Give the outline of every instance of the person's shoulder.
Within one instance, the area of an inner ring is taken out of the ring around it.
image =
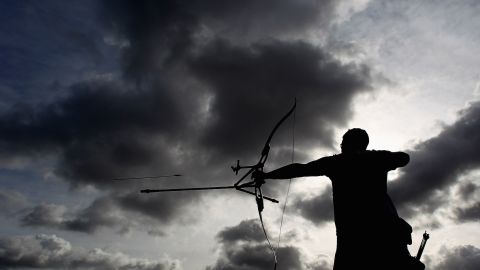
[[[337,154],[335,154],[328,156],[322,157],[325,159],[331,161],[333,161],[341,159],[343,156],[343,154],[341,153]]]
[[[369,150],[365,151],[365,153],[367,156],[374,157],[380,157],[378,158],[390,156],[392,153],[391,151],[385,150]]]
[[[377,162],[381,162],[390,159],[391,155],[392,157],[392,153],[391,151],[383,150],[367,150],[362,153],[362,155],[363,159],[367,160],[371,160]]]
[[[337,162],[342,159],[342,154],[335,154],[333,155],[325,156],[311,162],[313,164],[331,164]]]
[[[393,152],[386,150],[377,150],[373,149],[375,150],[368,150],[365,152],[372,154],[388,154]]]
[[[400,151],[396,151],[380,150],[367,150],[369,151],[365,151],[370,153],[370,155],[381,156],[408,156],[408,154],[404,152]]]
[[[408,164],[410,159],[408,154],[404,152],[395,152],[384,150],[370,150],[370,157],[374,160],[381,163],[386,164],[387,168],[389,168],[389,170],[392,170],[396,168],[406,166],[404,165]]]

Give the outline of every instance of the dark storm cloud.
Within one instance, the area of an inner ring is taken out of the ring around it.
[[[173,221],[180,222],[178,223],[190,222],[202,212],[197,210],[195,215],[189,215],[191,211],[196,211],[186,207],[199,202],[198,194],[191,194],[187,192],[169,193],[165,193],[160,195],[156,194],[141,194],[137,192],[133,192],[120,196],[116,196],[116,203],[124,209],[140,213],[153,219],[163,225],[169,224]],[[182,218],[186,218],[187,219],[182,222]]]
[[[322,22],[327,22],[333,17],[335,6],[334,1],[292,1],[288,0],[259,2],[217,1],[181,1],[104,1],[101,14],[103,22],[131,44],[125,48],[126,72],[136,79],[148,77],[150,73],[163,74],[173,66],[164,63],[180,65],[185,58],[190,59],[187,64],[199,79],[207,83],[214,100],[211,111],[210,127],[204,141],[212,149],[220,149],[220,153],[237,157],[239,153],[233,153],[229,150],[245,149],[244,145],[258,145],[262,139],[254,132],[238,132],[251,124],[255,118],[256,129],[266,134],[280,116],[290,107],[296,95],[302,107],[302,124],[298,133],[307,134],[305,139],[331,146],[332,125],[343,125],[351,115],[350,104],[353,97],[359,92],[370,90],[372,75],[366,66],[344,65],[337,61],[328,53],[305,42],[288,42],[276,41],[276,33],[301,30]],[[230,45],[226,40],[225,34],[239,33],[239,40],[252,31],[258,31],[266,34],[237,47]],[[206,26],[213,35],[209,38],[200,41],[198,36],[202,36]],[[258,43],[266,37],[274,41]],[[196,52],[195,57],[191,57],[192,51]]]
[[[128,211],[144,214],[166,224],[179,218],[179,214],[200,197],[200,193],[185,193],[181,195],[143,196],[131,191],[134,184],[106,180],[112,178],[182,172],[192,172],[197,178],[160,185],[208,185],[226,179],[227,161],[258,156],[264,141],[273,126],[292,104],[294,96],[298,98],[297,124],[296,133],[303,136],[298,152],[316,146],[332,147],[333,128],[345,125],[352,115],[351,107],[353,98],[358,94],[373,90],[374,75],[366,65],[343,64],[326,51],[305,41],[289,41],[281,38],[281,32],[300,32],[312,25],[328,23],[334,9],[333,1],[285,1],[261,3],[250,1],[244,3],[215,1],[104,1],[99,15],[105,28],[100,27],[90,33],[96,37],[81,33],[66,32],[69,39],[82,48],[78,55],[92,57],[94,62],[110,56],[104,52],[110,50],[121,55],[124,65],[107,76],[93,76],[98,79],[77,79],[75,83],[60,81],[55,88],[65,90],[47,102],[37,103],[17,103],[0,115],[0,151],[7,158],[23,157],[34,158],[53,157],[56,175],[70,182],[72,187],[91,185],[101,189],[121,191],[105,209],[115,209],[120,206]],[[93,210],[77,214],[56,225],[62,228],[88,232],[95,231],[98,226],[110,226],[111,221],[98,218]],[[22,221],[27,225],[44,224],[41,213],[51,214],[51,209],[43,207],[31,212],[30,219]],[[283,156],[282,147],[290,143],[285,136],[279,134],[274,137],[277,153]],[[233,45],[232,34],[237,41],[248,33],[249,41]],[[105,44],[98,44],[97,40],[104,40],[113,33],[116,37]],[[125,73],[124,78],[117,79],[115,73]],[[272,161],[280,162],[272,151]],[[242,12],[236,13],[237,6],[245,8]],[[261,37],[261,32],[268,30],[269,34]],[[285,133],[286,129],[282,127],[279,133]],[[205,104],[210,96],[212,103]]]
[[[144,227],[145,224],[154,224],[159,227],[169,225],[173,222],[179,223],[190,223],[195,219],[190,216],[191,212],[187,206],[193,203],[198,203],[198,197],[187,193],[167,193],[162,196],[154,194],[141,194],[135,190],[134,192],[121,194],[112,194],[95,199],[91,204],[82,209],[72,210],[62,205],[50,204],[43,203],[29,209],[22,217],[20,221],[22,226],[38,227],[42,227],[93,234],[102,228],[115,228],[120,233],[128,232],[130,229],[135,228],[142,230],[146,230],[153,235],[160,236],[166,235],[162,230],[158,228],[154,230]],[[196,211],[196,219],[200,216],[200,211]],[[129,215],[128,211],[129,211],[138,215]]]
[[[245,270],[249,269],[253,270],[268,269],[273,268],[274,262],[270,249],[265,245],[244,245],[240,247],[225,247],[225,252],[224,257],[218,259],[214,266],[207,267],[208,270]],[[277,254],[282,259],[281,264],[277,269],[303,269],[299,251],[293,247],[282,247],[278,249]]]
[[[17,106],[0,117],[0,147],[3,153],[11,156],[20,155],[31,157],[38,157],[45,154],[58,154],[59,158],[58,173],[74,183],[91,183],[98,186],[114,184],[106,179],[127,175],[132,168],[141,169],[162,158],[162,153],[156,149],[166,137],[175,134],[184,121],[182,114],[175,106],[175,102],[161,91],[149,91],[143,92],[129,91],[112,82],[99,80],[77,84],[71,87],[71,94],[67,97],[47,106],[38,109],[32,106]],[[165,167],[169,165],[166,160],[162,162]]]
[[[115,202],[106,197],[102,197],[97,199],[89,206],[77,212],[69,212],[65,206],[52,204],[40,204],[31,209],[21,220],[21,224],[24,226],[37,226],[88,233],[93,233],[102,227],[107,227],[128,228],[130,224],[126,218],[119,211],[119,207],[113,203]]]
[[[335,5],[335,1],[327,1],[309,0],[305,1],[287,0],[259,1],[252,0],[242,1],[229,0],[225,1],[219,0],[208,0],[206,1],[198,1],[193,7],[202,14],[202,22],[214,31],[220,35],[228,37],[239,42],[251,41],[260,38],[282,36],[289,34],[296,34],[301,33],[310,28],[315,27],[317,31],[321,30],[329,24],[333,16]]]
[[[223,243],[227,242],[244,241],[257,242],[261,242],[265,239],[262,231],[258,224],[255,220],[243,220],[237,225],[232,227],[228,227],[219,232],[217,236],[218,240]]]
[[[296,213],[315,224],[320,225],[333,221],[334,213],[333,215],[333,210],[332,189],[330,184],[322,193],[317,196],[311,198],[305,199],[297,198],[292,207]]]
[[[245,145],[261,145],[274,125],[290,108],[296,96],[298,101],[297,125],[296,132],[302,135],[302,145],[332,147],[332,127],[346,124],[352,113],[350,107],[352,99],[358,94],[371,89],[372,75],[368,67],[340,63],[329,54],[321,49],[304,42],[290,42],[274,41],[256,44],[250,47],[239,47],[225,41],[219,40],[209,45],[190,62],[190,66],[197,77],[211,87],[213,98],[212,116],[208,125],[209,129],[204,140],[206,144],[227,153],[242,153],[245,149]],[[258,134],[266,134],[261,138]]]
[[[36,206],[21,219],[22,225],[27,226],[38,226],[57,227],[61,227],[66,209],[65,207],[53,204],[41,204]]]
[[[161,70],[164,66],[182,58],[198,41],[205,42],[201,37],[207,32],[211,35],[232,38],[237,42],[253,41],[280,36],[292,32],[297,33],[314,26],[318,28],[327,25],[334,14],[335,6],[335,1],[298,1],[292,0],[270,1],[225,1],[219,0],[197,1],[133,1],[129,0],[119,1],[111,1],[107,0],[102,2],[100,17],[104,24],[121,38],[125,39],[130,43],[124,56],[126,74],[134,78],[144,77],[154,71]]]
[[[42,226],[91,233],[102,227],[127,228],[131,226],[118,212],[120,206],[157,218],[164,223],[170,222],[184,207],[184,203],[191,203],[200,194],[189,194],[189,200],[171,199],[174,194],[141,198],[137,195],[139,188],[132,190],[133,182],[114,182],[110,178],[144,175],[155,175],[161,172],[175,170],[173,165],[168,161],[173,159],[169,154],[168,137],[177,133],[182,122],[181,115],[174,106],[174,101],[154,90],[142,92],[128,90],[110,81],[92,81],[72,86],[72,94],[64,99],[39,110],[32,107],[18,107],[0,118],[0,144],[4,154],[32,157],[40,157],[47,154],[58,154],[58,161],[56,173],[71,182],[72,186],[90,184],[107,189],[127,189],[136,195],[97,199],[88,207],[80,212],[66,213],[66,209],[59,206],[43,204],[36,207],[21,220],[24,226]],[[176,158],[175,162],[181,163],[181,159]]]
[[[70,220],[64,221],[64,227],[69,230],[84,232],[88,233],[92,233],[101,227],[117,227],[121,226],[125,227],[128,226],[128,222],[126,218],[120,213],[118,207],[114,206],[114,201],[107,197],[102,197],[97,199],[90,205],[78,213],[76,217]]]
[[[442,132],[435,137],[417,145],[414,150],[409,152],[411,159],[410,164],[402,169],[403,174],[395,181],[390,184],[390,192],[395,202],[399,204],[406,213],[410,213],[415,209],[425,211],[431,213],[445,203],[445,199],[438,196],[437,192],[444,192],[454,185],[459,183],[459,178],[463,175],[480,166],[480,155],[477,153],[480,148],[480,103],[476,102],[469,105],[466,109],[462,110],[457,121],[450,126],[446,126]],[[463,189],[466,197],[471,191]]]
[[[177,262],[165,260],[163,261],[134,258],[122,253],[111,253],[98,248],[87,251],[79,248],[75,248],[67,241],[54,235],[39,234],[35,236],[20,236],[0,237],[0,268],[5,269],[76,269],[89,269],[93,270],[108,269],[128,269],[153,270],[180,269]]]
[[[322,22],[327,22],[333,17],[335,6],[333,1],[297,1],[283,0],[258,3],[254,1],[241,2],[231,1],[191,1],[187,2],[171,1],[105,1],[102,10],[102,20],[131,43],[125,49],[127,74],[136,74],[134,78],[143,78],[145,74],[164,73],[172,66],[164,63],[181,63],[185,58],[190,59],[187,63],[197,78],[206,83],[214,99],[210,113],[208,133],[204,140],[211,149],[219,149],[221,154],[237,157],[239,153],[230,151],[244,149],[246,145],[260,145],[263,138],[254,132],[240,132],[251,126],[253,118],[257,129],[264,135],[291,105],[296,95],[302,107],[300,133],[306,134],[306,139],[331,146],[332,125],[343,125],[351,115],[350,102],[356,94],[366,90],[370,90],[372,75],[366,66],[345,65],[336,60],[328,53],[305,42],[289,42],[275,41],[276,33],[301,30]],[[239,32],[239,39],[259,29],[266,29],[261,33],[269,33],[236,47],[229,44],[226,35]],[[205,26],[213,34],[204,41],[199,36],[204,36]],[[273,41],[258,43],[267,37]],[[190,57],[194,50],[196,56]]]
[[[215,264],[206,268],[208,270],[245,270],[268,269],[273,267],[274,261],[272,253],[267,244],[260,225],[257,221],[253,220],[245,220],[235,226],[226,228],[218,233],[217,238],[221,249],[220,255]],[[290,270],[316,270],[328,265],[326,261],[322,260],[309,264],[305,262],[305,257],[297,247],[291,246],[283,246],[276,250],[278,261],[277,269]]]
[[[477,269],[480,264],[480,249],[474,246],[470,245],[463,246],[458,246],[448,249],[445,246],[440,252],[441,260],[434,265],[433,269],[438,270],[453,270],[457,269],[468,270],[473,270]]]
[[[166,90],[152,89],[132,91],[125,91],[128,82],[101,82],[89,81],[73,85],[68,91],[67,98],[59,99],[46,106],[33,106],[17,104],[14,108],[2,115],[0,120],[1,146],[7,152],[22,152],[26,155],[42,155],[46,151],[58,151],[60,158],[58,173],[68,179],[75,179],[73,183],[86,182],[103,186],[103,182],[91,179],[111,178],[114,171],[122,176],[129,172],[124,167],[140,167],[150,161],[155,153],[149,143],[150,135],[158,135],[160,129],[164,131],[178,128],[177,124],[186,122],[181,110],[171,93],[167,95]],[[191,37],[204,17],[212,18],[226,26],[238,21],[223,15],[225,10],[233,11],[231,6],[219,1],[210,1],[206,3],[184,3],[176,1],[104,1],[100,14],[103,22],[118,34],[127,40],[129,44],[123,51],[127,63],[124,72],[138,75],[133,76],[135,86],[142,88],[156,88],[164,86],[151,86],[151,77],[141,75],[159,71],[158,66],[162,66],[164,58],[180,61],[175,55],[185,55],[193,41]],[[289,24],[301,23],[295,28],[301,28],[308,21],[315,21],[315,17],[326,19],[330,17],[331,4],[313,2],[275,1],[268,5],[248,2],[253,18],[259,17],[263,10],[269,10],[273,17],[282,18],[281,22],[286,22],[285,18],[297,17],[306,10],[305,21],[299,20]],[[83,33],[67,32],[67,36],[97,57],[100,53],[91,40]],[[259,61],[269,61],[266,51],[271,48],[264,48],[262,54],[266,56]],[[168,69],[161,69],[160,78],[164,73],[171,74]],[[249,16],[245,13],[241,15],[247,22]],[[321,9],[321,13],[313,12],[316,8]],[[203,59],[207,60],[207,55],[203,53]],[[302,55],[301,48],[298,55]],[[191,110],[191,106],[184,106]]]
[[[100,16],[104,24],[121,38],[127,39],[129,45],[124,52],[124,72],[130,78],[136,79],[148,77],[152,72],[157,71],[163,68],[163,64],[177,60],[183,56],[193,43],[193,34],[198,25],[197,15],[192,13],[189,7],[189,2],[181,1],[133,1],[129,0],[119,1],[114,1],[104,0],[102,6]]]
[[[72,210],[62,205],[50,204],[43,203],[36,206],[27,211],[20,220],[22,226],[39,227],[44,227],[92,234],[103,228],[116,228],[120,234],[133,228],[137,228],[143,230],[149,229],[141,226],[145,224],[166,225],[170,224],[174,221],[179,222],[190,222],[194,219],[186,217],[189,212],[186,206],[198,201],[198,198],[187,193],[167,194],[162,196],[147,194],[140,194],[137,190],[131,193],[118,194],[112,194],[95,199],[91,204],[82,209]],[[160,230],[155,231],[149,230],[158,237],[166,234]],[[131,211],[136,214],[140,213],[142,215],[128,215],[127,211]]]
[[[259,224],[256,220],[245,220],[236,226],[227,228],[221,231],[217,236],[222,251],[215,265],[206,268],[210,270],[263,269],[273,268],[274,262],[272,253],[265,241],[262,230]],[[277,256],[282,259],[279,269],[302,269],[301,254],[296,248],[288,246],[282,247],[277,251]]]

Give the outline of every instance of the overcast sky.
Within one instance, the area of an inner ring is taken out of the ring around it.
[[[338,152],[342,134],[353,126],[366,129],[370,136],[370,148],[409,152],[412,161],[405,168],[389,173],[389,191],[401,215],[414,227],[412,251],[415,255],[425,229],[431,234],[423,259],[429,270],[478,269],[480,265],[480,68],[480,3],[476,1],[325,1],[305,0],[245,1],[215,0],[171,1],[6,1],[0,2],[0,269],[173,269],[177,270],[268,269],[274,262],[260,227],[254,197],[230,190],[152,194],[139,194],[140,189],[231,185],[239,179],[230,168],[239,158],[242,164],[255,163],[272,128],[297,100],[296,112],[281,125],[272,140],[267,170],[290,163],[293,154],[295,162],[305,162]],[[324,177],[293,180],[284,219],[278,256],[278,269],[322,270],[332,268],[335,246],[330,180]],[[265,193],[280,200],[280,204],[265,203],[264,219],[270,238],[276,247],[288,182],[266,182]],[[111,178],[180,174],[183,176],[154,180],[115,181]]]

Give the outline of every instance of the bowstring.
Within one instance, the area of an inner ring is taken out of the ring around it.
[[[286,211],[287,203],[291,185],[292,180],[290,177],[288,184],[287,192],[286,195],[283,207],[281,218],[279,233],[277,243],[277,247],[276,249],[278,250],[280,246],[281,237],[283,224],[285,211]],[[295,148],[295,134],[296,114],[296,110],[295,110],[293,115],[292,132],[292,145],[291,162],[293,165],[294,160]]]
[[[276,251],[272,244],[271,243],[267,233],[266,229],[264,225],[262,214],[262,213],[259,208],[258,214],[259,212],[259,217],[261,225],[262,225],[262,229],[266,238],[267,242],[269,247],[272,252],[272,254],[274,258],[274,270],[276,270],[278,262],[277,259]]]

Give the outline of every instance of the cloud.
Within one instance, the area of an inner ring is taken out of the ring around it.
[[[199,217],[199,211],[191,208],[190,205],[198,205],[201,201],[200,194],[191,194],[187,192],[156,194],[141,194],[138,192],[131,192],[114,198],[119,208],[143,214],[143,215],[152,219],[157,223],[163,225],[168,225],[175,221],[177,224],[186,224],[190,223]],[[192,215],[193,211],[195,211],[196,215]]]
[[[0,116],[0,146],[10,158],[18,157],[40,158],[47,154],[56,156],[55,173],[74,187],[89,185],[109,191],[118,190],[125,195],[118,196],[115,203],[128,210],[144,214],[167,223],[180,215],[191,203],[199,201],[200,193],[163,194],[159,196],[151,196],[130,192],[135,183],[110,181],[109,178],[162,174],[166,172],[199,172],[195,178],[186,178],[170,183],[162,182],[162,186],[188,186],[216,184],[230,175],[226,173],[225,161],[237,159],[248,160],[258,155],[266,137],[272,127],[291,105],[294,95],[291,89],[296,89],[303,110],[297,116],[303,118],[296,132],[304,134],[305,138],[300,146],[314,142],[320,145],[331,146],[332,127],[346,123],[350,116],[349,106],[355,95],[370,90],[371,76],[367,67],[343,65],[321,50],[305,43],[274,42],[257,46],[258,53],[254,53],[247,48],[219,45],[224,51],[217,54],[225,59],[232,58],[231,63],[217,68],[228,70],[239,65],[243,68],[231,76],[218,77],[215,56],[209,49],[191,60],[192,72],[214,87],[215,102],[211,104],[211,119],[206,126],[191,127],[190,122],[200,110],[202,99],[187,101],[189,109],[167,88],[154,84],[142,91],[122,85],[117,81],[98,79],[71,85],[69,94],[47,106],[16,106],[7,113]],[[97,228],[82,221],[89,218],[72,221],[66,228],[64,223],[59,227],[92,233]],[[280,155],[282,147],[291,143],[284,139],[275,143]],[[36,218],[24,224],[33,225],[48,224]],[[242,86],[244,77],[252,77],[251,82]],[[293,68],[299,72],[295,75],[288,72]],[[284,128],[275,136],[281,139]],[[103,220],[100,226],[106,226],[110,221]],[[279,102],[271,102],[268,97],[276,98]],[[250,132],[251,127],[263,132]],[[245,145],[257,146],[254,151]],[[258,98],[253,100],[248,97],[255,94]]]
[[[374,75],[366,65],[342,64],[327,52],[306,42],[296,41],[289,42],[277,41],[258,43],[248,47],[240,47],[223,40],[215,40],[190,60],[189,65],[194,75],[209,86],[213,98],[207,130],[203,141],[206,145],[219,150],[222,154],[231,153],[244,153],[246,145],[261,145],[264,138],[258,136],[257,132],[251,132],[252,128],[265,134],[269,133],[274,124],[291,106],[295,97],[298,99],[296,132],[303,135],[300,147],[313,144],[325,147],[332,147],[332,127],[345,125],[352,115],[350,106],[353,99],[357,94],[372,91],[372,83]],[[280,144],[290,145],[290,140],[283,139]]]
[[[101,197],[94,200],[92,204],[78,213],[75,218],[63,222],[65,228],[69,230],[91,233],[101,227],[127,227],[129,223],[127,218],[121,213],[120,209],[116,206],[114,201],[109,197]]]
[[[219,257],[214,265],[207,267],[207,270],[228,270],[267,269],[273,267],[274,261],[272,253],[266,242],[262,232],[262,229],[257,221],[253,220],[244,220],[237,225],[232,227],[228,227],[221,231],[217,235],[217,239],[220,246],[220,250]],[[277,269],[316,270],[324,269],[329,263],[323,258],[314,263],[306,263],[306,258],[299,248],[288,245],[280,247],[276,250],[278,261]]]
[[[194,202],[198,198],[187,193],[171,194],[167,194],[164,196],[152,196],[141,194],[137,191],[132,193],[112,194],[99,197],[86,207],[82,209],[71,210],[62,205],[42,203],[36,206],[31,208],[22,216],[20,221],[22,226],[33,227],[44,227],[63,230],[92,234],[96,233],[100,228],[117,228],[119,233],[127,232],[132,228],[136,228],[142,230],[147,230],[151,235],[162,236],[166,235],[159,227],[171,225],[173,221],[177,224],[190,224],[195,218],[191,216],[191,210],[186,207]],[[145,224],[154,224],[157,226],[156,230],[144,227]]]
[[[463,183],[460,183],[458,187],[457,194],[463,201],[469,201],[476,198],[474,196],[478,194],[478,185],[468,180]]]
[[[176,1],[149,2],[127,1],[103,1],[102,20],[107,27],[130,42],[124,51],[127,77],[139,80],[151,77],[151,73],[173,77],[183,83],[196,77],[208,86],[196,83],[191,86],[198,92],[206,88],[212,102],[208,104],[208,129],[203,142],[224,154],[233,149],[238,150],[262,141],[253,132],[237,132],[253,119],[257,120],[255,124],[266,134],[279,116],[290,107],[294,97],[297,96],[303,110],[299,132],[306,134],[308,139],[331,146],[332,125],[343,125],[352,113],[349,106],[354,96],[361,92],[371,90],[373,75],[367,66],[342,64],[325,51],[310,44],[306,41],[282,41],[278,38],[279,32],[298,32],[312,26],[318,27],[318,22],[328,22],[333,18],[336,5],[334,1],[297,1],[287,0],[262,2],[250,1],[245,2],[208,0],[180,3]],[[235,42],[238,46],[232,46],[228,37],[238,33],[238,38],[249,42]],[[198,36],[204,36],[206,32],[211,32],[210,38],[203,40]],[[179,82],[169,82],[179,88]],[[190,71],[183,70],[183,65],[189,67]],[[193,91],[188,91],[184,97],[191,95]],[[263,34],[251,34],[253,30]],[[252,39],[245,37],[258,36]],[[183,73],[177,74],[181,68]]]
[[[30,205],[30,203],[22,194],[15,191],[8,190],[4,190],[0,189],[0,215],[3,215],[8,217],[19,213]]]
[[[458,222],[473,221],[478,221],[480,205],[476,196],[478,187],[466,175],[480,167],[480,157],[476,149],[480,149],[480,102],[474,102],[460,112],[457,120],[452,124],[447,126],[436,136],[416,145],[411,151],[407,151],[410,155],[410,163],[401,169],[399,178],[389,184],[389,193],[402,214],[408,217],[419,214],[423,215],[432,214],[439,209],[455,200],[455,207],[447,208],[449,217]],[[329,221],[333,215],[330,196],[331,192],[327,190],[314,198],[296,200],[295,205],[299,214],[315,223],[319,224],[324,221]],[[433,217],[430,221],[435,221],[429,226],[440,226]],[[453,188],[455,192],[451,192]]]
[[[334,1],[320,1],[316,0],[300,1],[291,0],[265,1],[260,2],[253,0],[244,1],[240,2],[232,0],[225,1],[213,0],[199,1],[193,5],[195,9],[199,11],[202,23],[214,33],[238,42],[254,41],[263,38],[297,36],[301,33],[305,33],[308,30],[314,28],[319,32],[326,29],[331,23],[338,3]]]
[[[402,214],[408,217],[418,214],[424,215],[433,213],[453,200],[457,201],[456,205],[447,211],[453,212],[449,216],[458,222],[473,221],[478,221],[479,205],[478,200],[475,196],[478,186],[467,178],[464,182],[461,178],[476,169],[480,167],[480,157],[476,150],[480,145],[480,127],[479,123],[480,117],[480,102],[470,103],[467,108],[461,111],[457,120],[452,124],[447,126],[436,136],[418,144],[410,152],[410,162],[406,167],[402,168],[399,178],[389,184],[389,193]],[[318,196],[305,200],[298,200],[295,204],[300,214],[307,219],[317,223],[332,219],[328,218],[332,216],[330,194],[327,190]],[[454,193],[450,192],[451,188],[456,188]]]
[[[18,236],[0,237],[0,268],[5,269],[27,268],[31,269],[130,269],[149,270],[180,269],[179,262],[172,260],[152,260],[135,258],[119,252],[115,253],[108,252],[98,248],[87,251],[81,248],[72,247],[71,243],[55,235],[50,235],[41,234],[33,236]]]
[[[443,247],[440,252],[441,260],[437,263],[436,263],[432,269],[439,270],[452,270],[457,269],[468,270],[472,270],[477,269],[480,264],[480,249],[474,246],[470,245],[465,245],[463,246],[458,246],[450,248]]]
[[[332,190],[331,185],[328,185],[322,193],[316,196],[309,198],[297,198],[294,202],[292,207],[296,213],[300,215],[304,218],[318,225],[322,225],[328,222],[332,222],[334,217],[333,209]]]
[[[130,225],[128,221],[113,200],[107,197],[100,197],[87,207],[78,211],[69,211],[64,205],[48,204],[43,203],[34,207],[26,214],[21,219],[22,226],[39,227],[44,227],[88,233],[93,233],[102,227],[129,227]]]
[[[452,191],[453,195],[452,197],[456,198],[458,202],[451,205],[452,217],[458,222],[470,222],[468,221],[476,222],[480,221],[480,195],[478,192],[478,186],[475,182],[476,175],[474,173],[472,177],[462,177],[461,182],[456,185],[454,191]]]
[[[470,206],[466,207],[460,207],[455,209],[456,219],[461,222],[470,221],[476,221],[476,222],[480,221],[480,202],[476,202],[476,203]]]
[[[243,220],[237,225],[232,227],[228,227],[219,232],[217,235],[218,240],[223,243],[227,242],[231,243],[232,242],[240,241],[261,242],[265,239],[264,235],[261,229],[258,224],[255,220]]]
[[[470,104],[467,108],[461,111],[458,118],[455,123],[445,127],[438,135],[417,145],[413,150],[409,152],[411,159],[410,163],[402,169],[402,175],[396,180],[390,184],[389,191],[395,202],[401,207],[403,212],[411,214],[417,211],[425,211],[431,213],[446,203],[443,197],[437,196],[439,192],[444,192],[454,185],[459,184],[459,178],[480,166],[480,158],[477,149],[480,149],[480,102],[475,102]],[[462,189],[466,197],[471,192],[467,189]]]
[[[329,270],[333,268],[333,265],[325,258],[321,256],[320,255],[316,262],[313,263],[308,266],[308,269],[315,270]]]
[[[42,268],[53,267],[58,268],[62,267],[62,259],[71,252],[71,247],[70,243],[54,235],[48,235],[40,234],[35,236],[17,237],[4,237],[0,238],[0,266],[11,268],[23,267]]]
[[[64,206],[53,204],[41,204],[36,206],[28,213],[24,216],[21,220],[22,225],[27,226],[49,226],[56,227],[62,224],[66,210]]]
[[[172,100],[161,91],[149,91],[145,93],[130,92],[120,85],[109,81],[96,80],[72,85],[70,96],[37,110],[29,106],[17,106],[0,117],[0,146],[5,153],[35,157],[48,153],[55,153],[61,158],[56,172],[74,184],[93,184],[97,186],[112,186],[114,182],[107,179],[121,175],[128,175],[132,168],[139,170],[147,168],[160,159],[162,152],[156,151],[162,144],[162,135],[173,135],[185,121]],[[162,162],[168,167],[167,158]]]
[[[100,17],[103,24],[121,39],[125,39],[128,43],[124,50],[123,59],[124,66],[123,71],[127,77],[135,79],[148,77],[155,71],[163,69],[165,63],[170,63],[177,60],[183,56],[193,44],[193,35],[197,27],[198,21],[197,17],[192,11],[188,9],[188,3],[181,3],[177,1],[163,1],[159,2],[145,1],[127,1],[103,1],[100,11]]]
[[[201,186],[222,183],[226,177],[232,178],[227,161],[256,159],[271,128],[290,107],[295,96],[299,101],[296,132],[304,136],[297,148],[300,156],[313,145],[332,147],[334,128],[344,126],[353,114],[351,107],[353,100],[358,94],[372,92],[376,75],[364,64],[343,64],[324,49],[305,40],[283,38],[281,33],[300,32],[312,26],[328,24],[335,6],[334,1],[281,1],[261,4],[251,1],[241,4],[245,11],[238,14],[234,8],[240,5],[234,1],[181,2],[175,1],[104,1],[98,15],[103,24],[92,34],[100,36],[86,42],[84,34],[69,35],[76,42],[89,44],[85,50],[101,59],[108,50],[93,41],[113,35],[117,40],[103,46],[123,45],[113,50],[121,58],[122,66],[110,76],[103,76],[94,69],[88,79],[78,77],[75,83],[61,82],[56,86],[63,91],[47,102],[16,103],[0,113],[0,158],[38,160],[48,156],[56,176],[67,181],[74,188],[88,185],[107,192],[117,192],[109,209],[124,208],[125,214],[135,212],[155,219],[166,224],[181,217],[192,203],[198,203],[202,193],[163,194],[159,196],[138,195],[134,190],[139,186],[130,182],[113,182],[111,178],[183,172],[196,176],[163,183],[159,187]],[[86,220],[108,227],[112,220],[103,220],[91,209],[77,217],[64,218],[57,226],[87,232],[94,232],[98,226],[89,224]],[[286,140],[286,128],[281,128],[274,139],[275,149],[271,156],[271,163],[281,163],[290,140]],[[31,212],[30,220],[23,219],[25,225],[47,225],[49,221],[41,219],[40,211],[46,216],[55,212],[44,205]],[[233,35],[239,40],[246,32],[250,33],[248,42],[234,44]],[[201,38],[208,31],[214,33],[207,38]],[[259,36],[268,29],[271,36]],[[248,23],[253,19],[258,19],[260,23]],[[117,71],[125,76],[115,76]]]
[[[117,35],[119,39],[126,39],[129,45],[125,47],[124,62],[124,71],[127,76],[133,78],[143,78],[155,71],[161,70],[167,66],[180,60],[199,43],[208,42],[210,38],[219,36],[233,40],[238,43],[249,43],[268,38],[276,38],[291,34],[301,33],[313,27],[318,29],[328,25],[333,17],[336,6],[335,1],[320,1],[316,0],[308,1],[283,0],[277,1],[242,1],[241,5],[238,1],[220,1],[216,0],[180,2],[176,1],[163,1],[159,2],[143,1],[108,1],[103,1],[99,16],[105,27]]]

